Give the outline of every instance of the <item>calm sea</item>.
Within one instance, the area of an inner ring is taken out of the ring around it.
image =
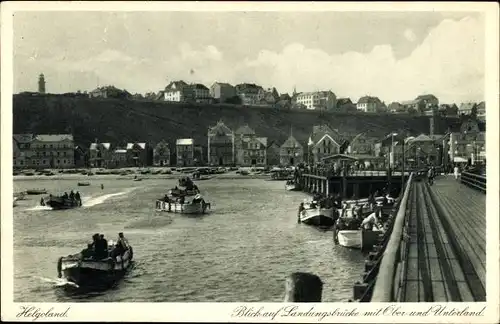
[[[347,249],[333,245],[331,231],[322,231],[296,222],[297,204],[306,197],[304,193],[284,191],[284,182],[259,180],[230,180],[214,179],[198,182],[201,191],[212,204],[212,211],[204,216],[192,217],[154,212],[154,202],[176,184],[177,180],[158,180],[148,179],[141,182],[113,179],[92,179],[90,187],[76,187],[78,180],[15,180],[14,191],[32,188],[45,188],[54,193],[78,189],[83,195],[83,208],[66,211],[52,211],[38,205],[41,196],[30,196],[14,208],[14,301],[19,302],[87,301],[96,302],[276,302],[283,301],[286,275],[296,271],[312,272],[320,276],[324,283],[323,302],[346,302],[352,295],[352,284],[361,278],[364,258],[359,251]],[[114,288],[104,292],[73,296],[64,293],[57,283],[56,261],[59,257],[81,251],[91,240],[92,233],[101,233],[114,240],[122,230],[134,249],[135,268]]]

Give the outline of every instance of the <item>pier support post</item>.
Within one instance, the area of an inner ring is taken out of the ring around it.
[[[310,273],[296,272],[288,276],[286,280],[286,291],[285,298],[284,302],[321,302],[322,296],[322,291],[323,283],[319,277]]]

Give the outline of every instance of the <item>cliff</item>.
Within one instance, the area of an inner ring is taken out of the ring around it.
[[[163,139],[174,145],[176,138],[193,138],[196,144],[207,146],[207,127],[215,125],[218,120],[222,120],[225,124],[234,130],[242,124],[247,124],[254,129],[259,136],[268,137],[268,141],[277,141],[280,146],[289,135],[291,126],[295,137],[305,145],[313,126],[319,124],[326,123],[344,135],[353,136],[361,132],[367,132],[367,136],[382,137],[393,131],[404,129],[412,134],[429,133],[430,124],[429,117],[404,115],[349,113],[322,113],[314,111],[294,111],[260,107],[245,107],[229,105],[216,105],[173,103],[119,99],[95,99],[57,95],[18,94],[13,97],[13,133],[74,133],[75,143],[86,148],[96,137],[102,142],[110,142],[116,145],[123,145],[127,142],[136,141],[156,143]],[[456,119],[437,118],[435,126],[435,133],[444,133],[450,125],[456,123]]]

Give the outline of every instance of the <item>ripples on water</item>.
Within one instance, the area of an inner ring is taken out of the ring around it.
[[[38,207],[40,196],[28,196],[29,200],[21,201],[14,209],[14,301],[47,302],[53,301],[166,302],[278,302],[283,300],[286,275],[296,271],[312,272],[320,276],[324,283],[323,301],[328,302],[345,301],[352,297],[352,284],[362,276],[363,255],[358,251],[347,249],[333,245],[331,231],[322,231],[296,222],[297,204],[306,197],[303,193],[284,191],[284,182],[256,180],[211,180],[198,183],[202,192],[212,204],[211,213],[195,217],[154,212],[154,201],[175,184],[175,180],[144,180],[140,186],[129,180],[93,180],[90,187],[76,187],[77,180],[16,180],[15,191],[36,187],[45,187],[52,193],[77,189],[83,196],[83,208],[66,211],[51,211]],[[91,239],[92,234],[99,232],[114,240],[119,231],[123,231],[134,248],[135,268],[115,287],[103,292],[72,295],[60,292],[63,284],[57,277],[56,262],[59,257],[81,251]],[[100,189],[101,182],[106,189]]]

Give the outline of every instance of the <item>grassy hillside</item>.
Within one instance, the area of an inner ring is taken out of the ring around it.
[[[206,146],[207,140],[206,136],[208,127],[221,120],[234,130],[242,124],[249,124],[259,135],[282,143],[289,136],[292,125],[294,137],[305,144],[314,124],[326,123],[343,134],[354,135],[363,131],[374,137],[381,137],[392,131],[405,129],[414,134],[429,133],[429,117],[416,117],[405,115],[382,115],[355,113],[322,113],[311,111],[280,111],[272,108],[254,107],[245,107],[226,105],[178,104],[148,101],[138,101],[115,99],[102,99],[74,98],[55,95],[32,96],[28,95],[15,95],[13,99],[13,125],[14,133],[73,133],[77,144],[87,147],[96,137],[102,142],[110,142],[120,145],[130,141],[143,141],[154,143],[164,139],[173,144],[177,138],[194,138],[197,143]],[[439,119],[436,133],[444,132],[454,120]]]

